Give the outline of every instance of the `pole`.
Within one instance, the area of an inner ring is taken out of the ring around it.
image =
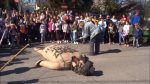
[[[1,38],[0,43],[0,47],[2,43],[6,32],[6,29],[5,29]]]
[[[26,45],[15,55],[9,60],[4,64],[5,65],[1,67],[0,70],[1,71],[12,61],[20,54],[23,50],[29,46],[29,44]]]

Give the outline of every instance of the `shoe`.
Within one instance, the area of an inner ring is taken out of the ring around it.
[[[40,67],[40,62],[44,60],[40,60],[35,63],[35,67]]]
[[[124,44],[124,48],[125,47],[128,45]]]
[[[135,46],[138,48],[139,48],[139,46]]]
[[[59,41],[56,42],[59,44]]]
[[[75,43],[78,44],[78,42]]]
[[[129,47],[128,43],[126,46],[127,47]]]
[[[95,55],[99,55],[101,53],[98,52],[96,53],[95,54]]]

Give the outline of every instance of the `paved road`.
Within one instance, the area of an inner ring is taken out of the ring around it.
[[[29,48],[28,48],[20,55],[9,65],[0,73],[0,84],[51,84],[150,84],[150,48],[149,46],[137,48],[131,48],[133,47],[126,48],[115,44],[113,45],[104,44],[102,45],[101,46],[101,50],[102,54],[95,56],[89,56],[90,60],[92,60],[96,69],[95,75],[86,77],[87,76],[78,75],[71,71],[57,71],[48,69],[43,67],[37,68],[34,67],[36,61],[40,60],[38,59],[43,59],[39,54],[34,51],[33,52],[33,47]],[[87,55],[88,49],[89,49],[88,44],[78,44],[80,45],[66,44],[72,48],[76,49],[82,53]],[[1,65],[13,56],[11,56],[0,54],[0,61]],[[7,53],[12,52],[16,50],[8,50]],[[52,45],[50,44],[45,44],[44,46],[48,45]]]

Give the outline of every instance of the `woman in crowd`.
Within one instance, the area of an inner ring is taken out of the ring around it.
[[[49,20],[51,21],[48,23],[48,28],[49,32],[51,35],[50,43],[51,41],[53,43],[55,40],[55,34],[56,28],[55,23],[53,18]]]
[[[70,38],[69,31],[70,25],[66,23],[68,22],[64,21],[62,25],[63,35],[63,39],[64,43],[68,43],[69,41],[69,36]]]
[[[11,42],[11,48],[19,46],[19,38],[16,25],[12,23],[10,25],[10,31],[9,31]]]
[[[71,38],[71,42],[75,44],[78,44],[77,39],[77,32],[78,26],[78,22],[76,20],[72,23],[74,24],[71,26],[71,35],[70,33]]]
[[[111,22],[108,27],[108,31],[109,39],[109,44],[114,44],[114,39],[116,31],[115,28],[114,24]]]
[[[56,28],[56,37],[57,43],[61,43],[61,39],[62,31],[62,21],[61,21],[59,16],[57,16],[57,19],[55,24]]]
[[[105,43],[105,37],[104,39],[106,30],[107,25],[105,20],[102,18],[101,19],[98,24],[99,29],[100,27],[101,33],[101,40],[102,38],[101,42],[104,43]]]

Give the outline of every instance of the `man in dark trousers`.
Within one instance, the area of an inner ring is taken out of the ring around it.
[[[95,55],[99,54],[100,48],[100,38],[101,40],[100,34],[100,30],[97,26],[96,27],[89,16],[88,20],[89,21],[85,23],[84,27],[84,31],[83,36],[78,39],[83,39],[90,38],[90,43],[89,41],[90,45],[90,55]]]

